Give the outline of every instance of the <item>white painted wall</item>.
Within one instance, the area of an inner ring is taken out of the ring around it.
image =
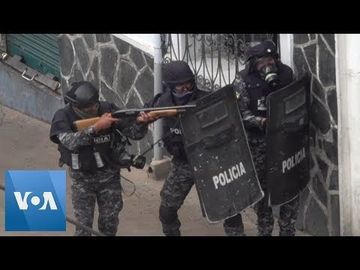
[[[360,108],[359,104],[360,100],[360,34],[335,34],[336,50],[336,75],[339,119],[338,126],[339,176],[340,217],[341,229],[341,235],[353,235],[360,236],[360,141]]]
[[[161,34],[112,34],[115,36],[142,50],[143,51],[153,56],[154,56],[154,48],[156,44],[156,36]]]

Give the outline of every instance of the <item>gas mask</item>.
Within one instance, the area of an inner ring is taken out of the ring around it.
[[[259,74],[260,72],[260,75],[271,88],[273,88],[279,85],[280,83],[279,76],[277,72],[278,70],[276,64],[268,64],[260,69]]]

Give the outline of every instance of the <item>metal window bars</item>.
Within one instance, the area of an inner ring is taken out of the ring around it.
[[[277,44],[277,35],[273,34],[161,34],[163,62],[167,62],[177,60],[182,60],[187,62],[195,74],[198,87],[206,91],[213,91],[233,82],[237,73],[245,67],[245,53],[247,48],[263,40],[271,39]]]

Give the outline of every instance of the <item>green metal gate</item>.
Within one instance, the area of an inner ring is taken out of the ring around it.
[[[57,40],[57,34],[7,34],[6,38],[7,42],[7,51],[11,56],[18,55],[22,57],[25,64],[30,67],[44,74],[50,73],[60,79],[59,51]]]

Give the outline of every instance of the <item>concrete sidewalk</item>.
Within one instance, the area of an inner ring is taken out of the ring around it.
[[[4,171],[11,169],[58,169],[58,152],[55,144],[51,143],[49,139],[49,133],[50,125],[0,105],[0,183],[4,184]],[[132,172],[124,172],[124,176],[131,180],[136,185],[136,192],[131,196],[126,196],[133,190],[133,185],[126,181],[122,182],[125,190],[124,199],[124,207],[120,215],[120,221],[118,233],[119,236],[162,236],[161,225],[158,218],[158,212],[160,201],[159,193],[164,181],[155,181],[147,175],[146,170],[133,169]],[[209,224],[202,216],[195,188],[193,188],[179,212],[180,219],[182,223],[182,234],[185,236],[224,236],[222,224]],[[46,236],[59,235],[73,235],[74,231],[74,226],[68,223],[66,232],[62,233],[55,233],[4,232],[4,193],[0,189],[0,235],[4,236],[23,235],[42,235]],[[245,233],[249,236],[256,236],[255,216],[252,209],[247,209],[244,213],[244,217]],[[67,215],[73,217],[71,198],[70,179],[68,179],[67,188]],[[94,229],[97,229],[97,216],[94,217]],[[278,228],[276,224],[274,234],[278,236]],[[297,235],[307,235],[299,231]]]

